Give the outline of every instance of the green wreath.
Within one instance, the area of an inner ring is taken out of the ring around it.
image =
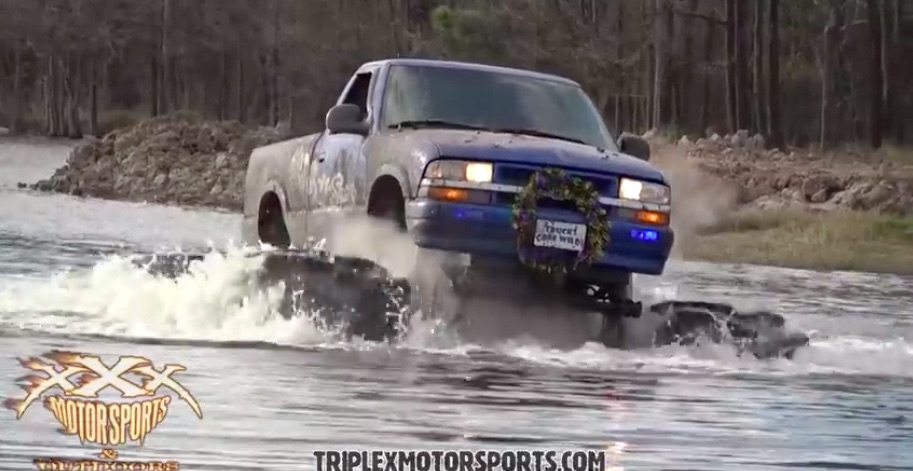
[[[512,216],[513,226],[517,234],[518,255],[523,264],[537,271],[544,272],[562,278],[570,271],[582,266],[588,266],[602,257],[606,245],[609,241],[610,225],[605,210],[599,202],[599,195],[592,183],[569,175],[560,169],[548,168],[534,172],[527,184],[516,197],[513,207]],[[538,200],[548,198],[573,202],[576,208],[584,217],[587,227],[586,242],[583,250],[575,254],[566,250],[534,246],[535,231],[538,218],[536,210]]]

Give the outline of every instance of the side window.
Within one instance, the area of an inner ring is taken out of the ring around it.
[[[354,82],[343,100],[343,103],[357,105],[361,110],[360,119],[364,120],[367,116],[367,103],[372,76],[372,72],[364,72],[356,75]]]

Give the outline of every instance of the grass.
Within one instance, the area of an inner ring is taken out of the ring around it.
[[[736,213],[699,233],[684,239],[679,251],[685,259],[725,263],[745,263],[817,270],[844,270],[913,275],[913,217],[900,217],[861,212],[844,211],[827,213],[812,213],[803,211],[785,210],[781,211],[751,211]]]

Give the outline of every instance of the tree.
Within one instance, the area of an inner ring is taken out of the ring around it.
[[[780,148],[784,145],[780,117],[780,79],[779,8],[779,0],[768,0],[768,12],[767,17],[768,31],[767,36],[768,40],[767,65],[767,93],[767,101],[768,125],[767,131],[770,145],[775,148]]]
[[[880,8],[878,0],[867,0],[866,4],[867,8],[871,49],[871,56],[872,86],[869,124],[870,134],[870,144],[876,148],[881,147],[883,138],[883,96],[882,85],[885,80],[882,67],[882,29]]]
[[[369,2],[362,0],[236,0],[229,2],[214,0],[0,0],[0,124],[18,132],[41,132],[54,136],[98,135],[145,117],[186,109],[213,119],[235,119],[252,126],[290,122],[297,133],[318,130],[346,79],[362,61],[399,56],[443,57],[536,69],[568,76],[582,84],[612,127],[640,133],[653,126],[672,128],[691,135],[745,129],[768,134],[770,145],[822,143],[829,146],[862,139],[880,146],[882,135],[901,145],[910,144],[913,109],[913,66],[901,59],[913,56],[910,3],[903,0],[826,0],[787,2],[779,0],[550,0],[388,0]]]

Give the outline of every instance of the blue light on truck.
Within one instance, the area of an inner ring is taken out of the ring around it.
[[[474,210],[457,207],[453,209],[452,213],[454,218],[459,219],[482,219],[483,216],[481,211]]]
[[[633,239],[647,241],[654,241],[658,240],[658,232],[651,230],[647,230],[631,229],[630,234]]]

